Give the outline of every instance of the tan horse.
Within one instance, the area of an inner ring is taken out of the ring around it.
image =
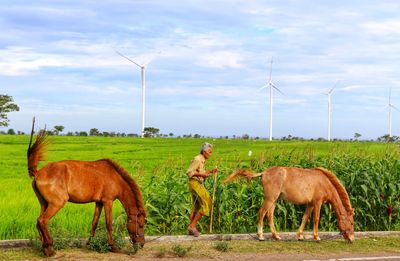
[[[88,162],[84,161],[70,160],[49,163],[39,170],[37,168],[39,163],[43,158],[47,143],[45,131],[41,131],[37,136],[35,143],[31,146],[30,142],[27,154],[29,176],[33,178],[32,186],[41,206],[40,215],[37,220],[37,228],[41,237],[43,251],[46,256],[54,256],[55,252],[52,247],[53,241],[47,227],[49,221],[67,202],[78,203],[96,202],[94,217],[92,222],[91,239],[94,235],[102,209],[104,206],[108,241],[111,251],[115,252],[119,250],[114,244],[112,236],[112,209],[113,201],[117,199],[121,202],[127,215],[127,228],[132,243],[139,243],[142,247],[145,243],[144,232],[144,226],[146,214],[141,192],[135,181],[130,177],[129,173],[115,162],[109,159],[104,159]]]
[[[308,205],[297,233],[298,240],[304,240],[303,232],[312,210],[314,215],[313,230],[314,239],[319,241],[318,228],[321,205],[326,202],[330,203],[333,207],[338,220],[338,226],[344,238],[350,242],[354,242],[354,210],[351,206],[347,192],[336,176],[331,172],[322,168],[307,169],[288,167],[272,167],[260,173],[253,173],[248,170],[237,170],[225,179],[225,183],[233,180],[238,176],[245,176],[249,182],[252,178],[261,176],[261,180],[264,193],[264,202],[262,206],[259,210],[258,233],[259,240],[264,240],[263,227],[263,220],[266,214],[273,238],[277,240],[281,239],[276,231],[273,220],[274,210],[279,196],[288,202],[300,205]]]

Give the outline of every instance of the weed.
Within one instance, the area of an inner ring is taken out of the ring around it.
[[[159,249],[158,250],[155,254],[155,257],[160,258],[162,258],[166,256],[167,251],[165,247],[163,247]]]
[[[191,246],[187,247],[184,247],[180,245],[177,244],[172,247],[172,251],[174,255],[180,257],[184,257],[190,252],[191,248]]]
[[[53,247],[55,250],[59,250],[69,248],[81,248],[82,246],[82,242],[78,239],[73,237],[70,232],[53,223],[50,223],[49,228],[50,233],[53,235],[53,243],[54,241]],[[39,238],[38,236],[29,239],[32,245],[35,249],[40,250],[42,249],[42,243]]]
[[[94,237],[89,240],[88,244],[88,248],[95,251],[102,253],[106,253],[110,251],[110,248],[107,242],[107,232],[104,225],[99,224],[99,228],[97,229]],[[126,244],[124,230],[123,224],[125,223],[126,218],[122,214],[113,220],[113,236],[114,244],[119,248],[123,248]],[[137,250],[134,246],[133,253],[137,253]]]
[[[215,243],[213,247],[217,250],[221,252],[228,252],[229,248],[229,246],[228,242],[224,241],[219,241]]]

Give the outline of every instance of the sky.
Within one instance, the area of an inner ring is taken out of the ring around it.
[[[10,1],[0,0],[0,94],[11,95],[21,109],[9,115],[11,129],[29,132],[34,115],[39,127],[65,126],[64,133],[71,131],[88,131],[92,129],[140,134],[142,98],[140,68],[117,54],[121,53],[137,63],[146,65],[145,126],[159,128],[161,133],[178,135],[197,134],[208,136],[241,136],[246,134],[265,138],[269,136],[269,89],[259,89],[268,84],[272,58],[272,82],[284,93],[273,92],[273,137],[278,138],[289,135],[310,138],[328,137],[328,91],[335,86],[331,97],[332,111],[331,138],[352,139],[355,133],[361,133],[361,139],[375,139],[389,132],[389,93],[391,88],[391,104],[400,108],[400,1],[341,0],[329,1],[267,1],[207,0],[203,1],[119,0],[86,1],[64,0]],[[400,135],[400,111],[392,109],[392,135]]]

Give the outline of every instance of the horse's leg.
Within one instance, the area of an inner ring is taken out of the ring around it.
[[[43,213],[46,209],[48,205],[47,201],[45,200],[38,190],[36,186],[35,180],[34,182],[33,180],[32,185],[33,189],[37,197],[41,207],[40,214],[39,216],[43,214]],[[37,222],[37,227],[42,244],[44,241],[44,234],[40,226],[39,227]]]
[[[265,215],[270,212],[271,208],[275,208],[274,203],[274,202],[268,200],[264,200],[264,202],[260,209],[259,208],[258,217],[258,230],[257,234],[260,241],[265,240],[263,232],[263,223]],[[271,226],[269,222],[269,224],[272,232],[272,228]]]
[[[87,243],[89,243],[92,238],[94,237],[96,229],[97,229],[98,222],[102,211],[103,205],[101,202],[96,202],[94,214],[92,222],[91,231],[90,237]]]
[[[112,207],[113,201],[109,200],[104,202],[103,203],[105,212],[105,216],[107,232],[107,240],[108,244],[110,247],[110,251],[113,252],[119,252],[119,250],[117,246],[115,246],[113,241],[112,234]]]
[[[320,241],[321,240],[319,236],[318,235],[318,228],[320,216],[320,213],[322,202],[319,202],[314,205],[313,222],[313,231],[314,239],[318,241]]]
[[[37,227],[40,233],[42,233],[43,237],[42,246],[44,254],[49,257],[55,255],[55,252],[52,247],[53,245],[53,240],[48,230],[47,226],[49,221],[63,206],[64,205],[57,205],[49,203],[48,207],[45,210],[39,217],[37,221]]]
[[[308,205],[306,210],[303,216],[302,221],[302,222],[299,229],[297,233],[297,239],[300,240],[304,240],[304,235],[303,237],[304,229],[309,219],[311,213],[314,207],[312,205]]]
[[[258,226],[257,231],[258,239],[261,241],[265,240],[263,232],[263,222],[266,211],[266,210],[263,209],[267,209],[266,205],[267,203],[265,200],[263,204],[260,208],[258,212]]]
[[[276,201],[272,202],[271,203],[271,204],[266,214],[267,214],[268,223],[270,227],[272,235],[272,239],[273,238],[277,240],[281,240],[281,237],[277,234],[275,226],[273,220],[274,216],[274,212],[276,205]]]
[[[36,195],[41,206],[40,216],[43,212],[44,212],[48,205],[47,201],[46,201],[38,190],[36,184],[34,180],[32,183],[32,185],[33,189]]]

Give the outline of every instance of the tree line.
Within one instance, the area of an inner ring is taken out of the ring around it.
[[[113,132],[101,131],[96,128],[92,128],[88,131],[79,131],[63,133],[65,127],[61,125],[55,125],[52,130],[47,130],[47,134],[56,136],[60,135],[71,136],[92,136],[115,137],[139,137],[139,134],[119,132]],[[0,127],[9,127],[9,121],[7,114],[14,111],[19,111],[19,106],[14,102],[12,97],[8,95],[0,94]],[[175,137],[174,133],[164,134],[160,133],[160,129],[153,127],[146,127],[144,130],[143,136],[147,138],[162,137],[160,138]],[[288,141],[301,141],[305,140],[316,141],[326,141],[326,138],[307,139],[290,135],[275,140]],[[379,137],[375,140],[371,140],[369,141],[388,142],[400,142],[400,136],[391,136],[388,134],[384,135]],[[219,139],[245,139],[243,140],[252,139],[257,140],[263,138],[257,137],[252,137],[246,133],[240,136],[233,135],[232,137],[226,136],[220,136]],[[187,134],[176,136],[176,138],[217,138],[215,137],[203,136],[199,134]],[[23,135],[26,133],[19,131],[16,132],[13,128],[6,131],[0,131],[0,134],[17,135]],[[359,141],[362,135],[359,133],[355,133],[353,139],[333,139],[333,141]]]

